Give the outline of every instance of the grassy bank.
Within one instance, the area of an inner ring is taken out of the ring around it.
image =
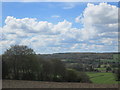
[[[96,84],[117,84],[118,83],[115,79],[115,75],[113,73],[107,72],[108,73],[104,72],[87,72],[86,71],[87,75],[89,75],[91,81]]]

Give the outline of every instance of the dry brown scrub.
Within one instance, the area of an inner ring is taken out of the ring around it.
[[[16,80],[3,80],[2,84],[3,86],[3,88],[118,88],[118,84],[105,84],[107,85],[103,84],[96,84],[82,83],[75,83],[61,82],[49,82],[35,81],[30,81]]]

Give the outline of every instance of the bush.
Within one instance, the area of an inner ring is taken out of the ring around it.
[[[89,76],[84,72],[78,72],[78,80],[83,83],[92,83],[90,80]]]
[[[68,69],[66,70],[65,81],[70,82],[76,82],[77,80],[77,72],[75,70],[71,69]]]
[[[87,74],[83,72],[79,72],[73,69],[67,69],[66,71],[66,75],[65,80],[68,82],[78,82],[87,83],[91,83],[91,82],[88,75]]]

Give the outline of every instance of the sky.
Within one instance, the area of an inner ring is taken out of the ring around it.
[[[3,2],[119,2],[119,0],[0,0]]]
[[[0,42],[1,48],[2,46],[2,51],[0,51],[0,53],[2,53],[12,45],[26,45],[31,48],[37,53],[44,54],[58,53],[69,52],[117,52],[118,50],[118,3],[116,2],[108,2],[106,3],[98,2],[49,2],[3,2],[2,5],[2,25],[0,28],[0,33],[2,33],[2,38]]]

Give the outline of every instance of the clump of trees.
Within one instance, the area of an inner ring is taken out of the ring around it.
[[[46,60],[41,57],[38,57],[34,51],[30,48],[26,46],[22,45],[15,45],[6,50],[2,56],[2,78],[5,79],[25,80],[29,80],[46,81],[51,81],[68,82],[92,82],[88,79],[90,78],[83,72],[79,72],[73,69],[66,69],[65,64],[61,61],[56,59]]]
[[[32,49],[27,47],[28,46],[24,46],[14,45],[16,46],[11,46],[11,48],[6,51],[5,52],[2,56],[2,66],[3,80],[4,78],[7,79],[27,79],[29,80],[32,79],[30,80],[34,79],[35,75],[35,74],[37,71],[38,65],[38,61],[35,53]]]

